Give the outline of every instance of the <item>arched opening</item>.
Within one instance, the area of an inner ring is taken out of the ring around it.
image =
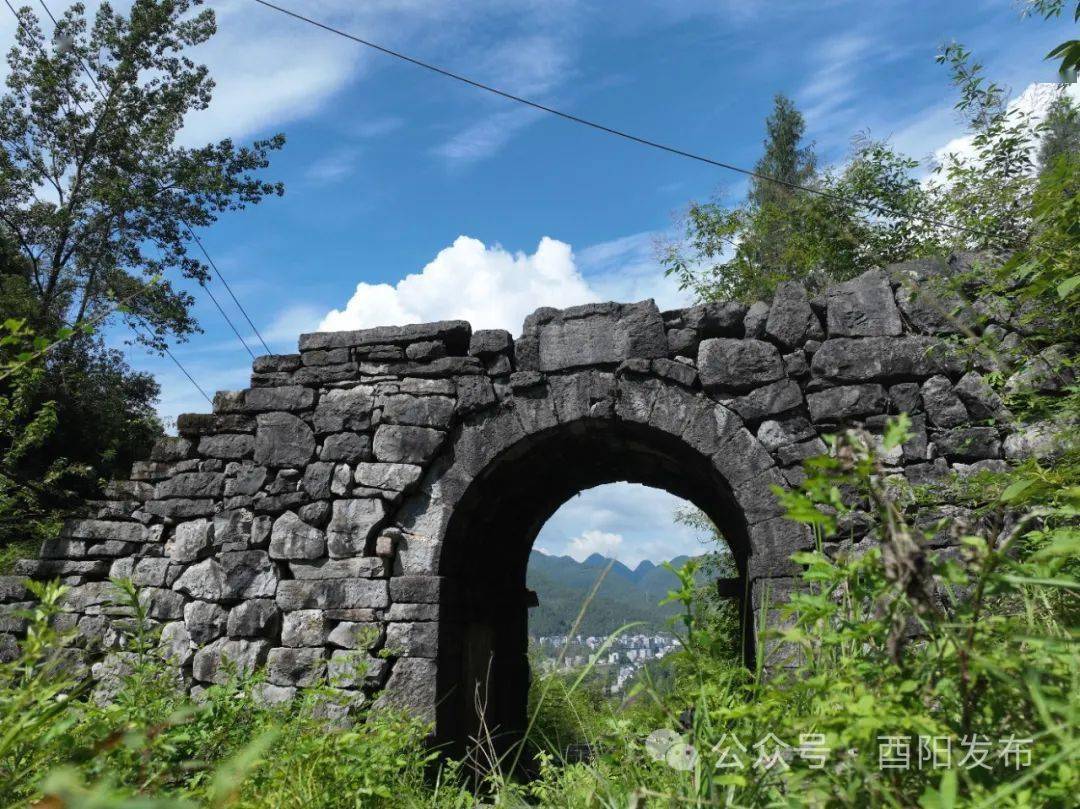
[[[695,450],[680,438],[652,426],[623,421],[587,419],[553,427],[521,439],[500,454],[476,475],[452,512],[446,530],[439,573],[455,583],[456,597],[446,604],[441,619],[444,642],[440,649],[436,735],[458,753],[469,740],[480,737],[494,741],[497,750],[515,742],[525,727],[530,672],[528,658],[528,611],[530,602],[526,578],[529,555],[539,531],[560,506],[577,493],[602,484],[623,481],[661,489],[693,504],[711,519],[728,540],[740,578],[745,579],[749,547],[746,522],[730,488],[709,457]],[[751,653],[746,640],[743,653]]]
[[[734,659],[741,654],[737,602],[723,595],[716,582],[734,583],[735,571],[729,547],[707,517],[689,502],[663,490],[620,481],[585,490],[567,500],[543,526],[533,546],[527,568],[527,585],[532,603],[528,611],[528,653],[531,672],[528,711],[532,726],[530,747],[569,760],[588,754],[597,737],[599,716],[621,713],[633,703],[651,701],[636,689],[639,683],[661,698],[673,687],[677,668],[674,661],[687,637],[683,620],[687,604],[666,597],[682,588],[678,571],[692,569],[696,587],[692,607],[698,647]]]

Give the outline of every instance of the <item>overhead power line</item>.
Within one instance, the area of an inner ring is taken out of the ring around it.
[[[274,353],[269,347],[243,306],[237,297],[196,233],[188,224],[184,222],[189,234],[200,250],[238,308],[268,354]]]
[[[583,126],[651,148],[741,174],[762,181],[780,185],[844,204],[851,204],[875,214],[917,220],[927,224],[989,238],[991,234],[972,228],[916,213],[899,213],[872,202],[852,199],[832,192],[775,177],[633,134],[518,95],[374,42],[267,0],[253,0],[260,5],[356,43],[450,79]]]
[[[161,347],[173,362],[210,405],[213,406],[213,401],[211,398],[168,347],[165,343],[161,343]],[[153,340],[154,335],[148,324],[138,314],[132,313],[132,315],[145,331],[150,339]]]

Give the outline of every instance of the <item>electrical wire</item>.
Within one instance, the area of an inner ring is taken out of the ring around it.
[[[199,384],[163,341],[160,346],[174,363],[212,407],[213,401]],[[154,339],[153,333],[142,317],[135,313],[130,313],[146,332],[151,341]]]
[[[648,147],[744,175],[762,181],[780,185],[844,204],[857,206],[878,215],[917,220],[932,225],[990,239],[991,234],[972,228],[916,213],[901,214],[869,201],[860,200],[775,177],[633,134],[529,99],[379,44],[266,0],[252,0],[260,5],[387,55],[456,81],[580,125]]]

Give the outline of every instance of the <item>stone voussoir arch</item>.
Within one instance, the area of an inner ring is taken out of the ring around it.
[[[947,270],[945,262],[913,262],[867,273],[812,299],[798,283],[781,284],[771,304],[712,303],[662,313],[652,301],[539,310],[527,318],[520,337],[455,321],[300,336],[299,353],[257,358],[250,389],[216,394],[213,413],[180,416],[177,437],[163,439],[125,481],[114,481],[85,518],[68,520],[58,538],[44,543],[39,558],[20,562],[13,576],[0,577],[0,654],[12,655],[24,626],[13,613],[30,601],[23,580],[60,578],[68,587],[58,625],[68,633],[63,655],[108,697],[130,660],[122,626],[130,617],[109,578],[131,578],[161,634],[161,647],[193,692],[226,678],[226,659],[243,671],[266,666],[262,698],[277,702],[329,677],[345,713],[369,699],[404,706],[435,722],[436,736],[455,742],[474,731],[467,707],[484,658],[498,681],[489,690],[493,724],[510,732],[520,725],[528,676],[523,644],[528,597],[523,584],[528,551],[543,523],[570,495],[600,483],[624,479],[664,488],[697,504],[722,528],[737,562],[746,621],[764,588],[789,592],[800,570],[789,555],[811,545],[808,529],[784,518],[774,492],[802,481],[802,460],[826,450],[821,435],[853,422],[880,433],[890,413],[911,413],[912,439],[886,459],[896,473],[921,482],[947,473],[1000,465],[1008,451],[1008,413],[978,372],[988,369],[984,355],[955,351],[953,326],[901,281]]]

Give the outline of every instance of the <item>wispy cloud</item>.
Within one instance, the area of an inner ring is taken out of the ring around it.
[[[397,116],[383,116],[370,119],[357,124],[353,127],[352,131],[358,138],[369,139],[381,137],[396,131],[405,126],[405,120]]]
[[[305,172],[305,177],[311,182],[318,185],[325,185],[340,181],[353,174],[359,162],[360,152],[358,148],[347,148],[335,150],[311,163]]]
[[[835,36],[821,44],[814,52],[814,71],[798,92],[798,99],[811,126],[821,127],[823,121],[836,118],[838,112],[846,111],[856,95],[860,73],[857,66],[874,45],[873,40],[863,34],[850,32]]]
[[[501,41],[486,57],[473,67],[472,74],[484,81],[520,96],[541,100],[572,76],[571,45],[568,38],[550,35],[530,35]],[[503,99],[477,98],[477,106],[479,111],[473,120],[445,141],[432,149],[432,153],[446,161],[450,166],[458,168],[493,156],[520,132],[542,117],[542,113],[532,108],[511,106]],[[500,108],[491,112],[491,104],[497,104]]]
[[[445,160],[451,167],[460,168],[472,163],[491,157],[504,147],[515,135],[539,118],[542,113],[528,108],[518,107],[485,116],[455,134],[451,138],[432,149],[432,153]]]

